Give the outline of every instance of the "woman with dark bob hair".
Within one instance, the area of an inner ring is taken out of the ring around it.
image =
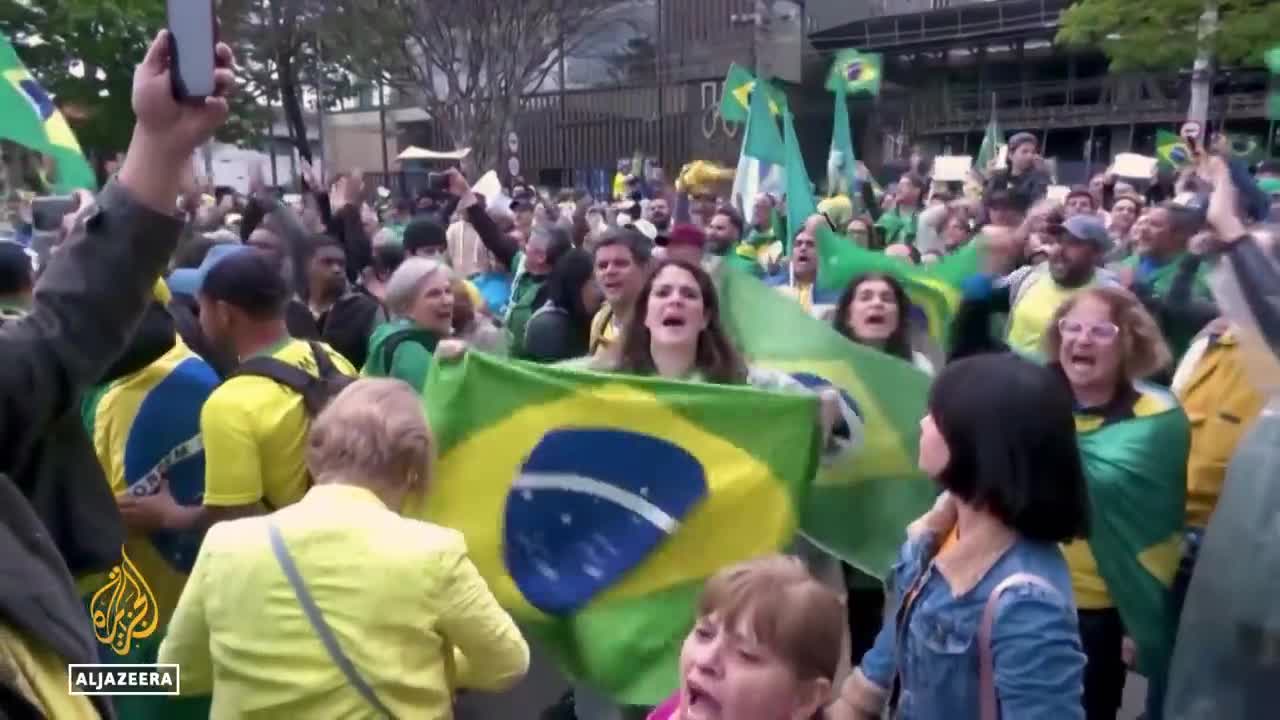
[[[900,687],[898,717],[907,720],[944,717],[956,720],[1000,717],[1081,720],[1084,658],[1077,626],[1070,573],[1058,544],[1086,536],[1089,528],[1088,494],[1077,443],[1070,395],[1054,372],[1010,354],[976,356],[950,364],[935,381],[921,426],[919,466],[945,490],[932,510],[908,527],[908,536],[886,585],[896,623],[885,626],[830,710],[832,720],[878,718],[896,680]]]

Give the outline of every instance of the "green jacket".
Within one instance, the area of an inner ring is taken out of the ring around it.
[[[434,333],[419,327],[412,321],[407,319],[397,319],[378,326],[370,336],[368,356],[361,375],[368,377],[391,377],[403,380],[418,390],[422,389],[432,363],[434,350],[440,338]]]

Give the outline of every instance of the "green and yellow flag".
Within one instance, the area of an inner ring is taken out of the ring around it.
[[[825,85],[826,89],[833,91],[840,85],[844,85],[848,94],[868,93],[872,95],[880,95],[883,59],[879,53],[863,53],[849,48],[837,53]]]
[[[679,649],[694,620],[695,600],[707,576],[727,565],[786,548],[793,539],[818,454],[817,402],[812,396],[769,393],[747,388],[592,373],[500,360],[470,352],[460,362],[435,364],[423,393],[440,452],[431,492],[406,503],[405,514],[457,529],[466,535],[470,556],[499,600],[527,630],[544,642],[569,674],[628,704],[657,704],[676,688]],[[769,417],[769,423],[743,421],[750,417]]]
[[[860,247],[844,237],[829,232],[819,239],[820,266],[817,283],[824,289],[840,290],[856,276],[873,272],[890,275],[902,283],[912,302],[917,321],[927,323],[929,334],[943,348],[949,347],[951,322],[959,308],[962,298],[961,286],[965,279],[982,271],[982,260],[977,240],[933,265],[918,267],[896,258]]]
[[[1162,674],[1170,658],[1177,625],[1170,589],[1180,561],[1185,509],[1186,465],[1190,444],[1190,425],[1175,398],[1166,390],[1142,384],[1134,418],[1095,429],[1078,428],[1078,438],[1089,488],[1093,530],[1087,542],[1128,632],[1137,643],[1142,672]]]
[[[925,413],[929,383],[927,376],[909,363],[853,343],[755,279],[742,273],[721,272],[718,278],[722,323],[751,365],[786,372],[809,387],[828,385],[838,389],[863,420],[864,441],[858,452],[822,463],[807,497],[801,521],[802,532],[817,545],[873,576],[884,577],[905,537],[905,527],[931,507],[938,489],[917,468],[919,421]]]
[[[1158,130],[1156,138],[1156,154],[1160,163],[1175,169],[1180,169],[1190,164],[1194,160],[1190,149],[1183,138],[1177,134],[1166,130]]]
[[[48,94],[21,62],[8,39],[0,34],[0,114],[0,137],[52,157],[56,163],[57,170],[54,186],[61,193],[75,189],[95,189],[96,179],[93,171],[87,162],[69,125]]]
[[[732,63],[725,80],[720,108],[721,117],[727,122],[742,124],[746,122],[749,114],[751,94],[757,85],[757,78],[749,71]],[[766,83],[769,112],[776,117],[787,107],[785,94],[770,84]]]

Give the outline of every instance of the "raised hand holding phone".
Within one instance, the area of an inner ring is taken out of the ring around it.
[[[154,40],[142,62],[135,71],[132,95],[132,105],[137,118],[132,139],[119,176],[145,205],[162,212],[173,212],[175,189],[179,183],[184,164],[189,162],[196,148],[211,138],[213,133],[225,120],[229,112],[226,96],[234,87],[233,57],[229,47],[219,43],[215,49],[214,92],[198,104],[176,102],[172,94],[171,34],[163,30]]]

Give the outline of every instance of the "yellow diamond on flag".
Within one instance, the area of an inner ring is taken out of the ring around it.
[[[750,95],[756,86],[758,81],[752,81],[749,83],[741,86],[733,90],[733,95],[744,108],[749,108],[750,104]],[[775,115],[779,115],[781,111],[779,106],[773,98],[769,98],[769,105],[770,112]]]

